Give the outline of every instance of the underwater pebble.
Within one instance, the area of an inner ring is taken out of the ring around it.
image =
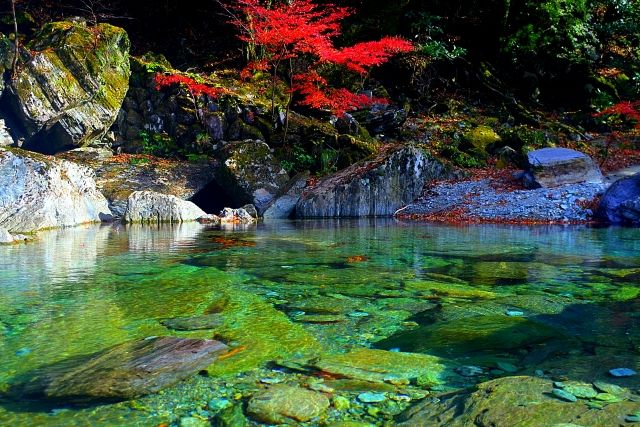
[[[333,405],[336,409],[340,411],[344,411],[350,409],[351,405],[350,400],[345,397],[341,396],[335,396],[333,399]]]
[[[410,382],[408,378],[404,378],[394,375],[389,375],[383,379],[383,381],[390,384],[399,386],[404,385],[408,385]]]
[[[259,381],[264,384],[278,384],[283,382],[283,380],[278,378],[261,378]]]
[[[471,377],[480,375],[484,373],[484,371],[482,368],[475,366],[463,366],[461,367],[455,369],[455,370],[459,375],[467,377]]]
[[[391,352],[401,352],[401,349],[399,348],[392,348],[388,350]]]
[[[28,355],[33,351],[29,348],[25,347],[18,350],[17,350],[15,354],[18,356],[24,356]]]
[[[232,404],[228,399],[220,398],[216,398],[218,399],[213,399],[208,402],[207,406],[210,410],[214,411],[218,411],[224,409],[231,406]]]
[[[524,312],[519,310],[507,309],[505,312],[506,315],[510,317],[517,317],[524,316]]]
[[[201,427],[210,426],[209,422],[199,418],[193,417],[184,417],[180,419],[179,427]]]
[[[575,402],[577,401],[577,397],[570,393],[561,389],[555,388],[552,392],[554,396],[558,397],[559,399],[570,402]]]
[[[587,399],[596,397],[598,393],[589,385],[575,384],[565,384],[564,388],[562,389],[569,393],[570,393],[579,398],[583,398]]]
[[[365,312],[355,311],[357,312],[353,312],[346,314],[350,317],[359,318],[365,317],[369,317],[370,315],[369,313]]]
[[[614,368],[616,369],[611,369],[609,372],[611,376],[618,377],[628,377],[633,376],[637,374],[637,372],[631,369],[627,368]]]
[[[628,422],[637,423],[635,422],[640,422],[640,411],[633,414],[629,414],[625,417],[625,421]]]
[[[377,403],[382,402],[386,400],[386,396],[383,393],[365,392],[358,395],[358,400],[364,403]]]
[[[534,375],[538,377],[545,377],[545,374],[543,370],[538,370],[540,369],[536,370],[535,369]]]
[[[510,363],[506,362],[497,362],[496,365],[499,369],[508,373],[514,373],[518,371],[519,369],[518,367]]]

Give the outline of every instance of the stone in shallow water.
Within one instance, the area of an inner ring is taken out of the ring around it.
[[[627,377],[634,376],[638,373],[637,372],[631,369],[627,368],[614,368],[616,369],[611,369],[609,372],[611,376],[618,377]]]
[[[587,399],[596,397],[597,393],[591,385],[585,383],[573,382],[564,382],[561,388],[565,391],[573,395],[578,398],[585,398]]]
[[[249,400],[247,407],[247,413],[253,418],[258,421],[266,423],[279,424],[288,423],[293,421],[304,422],[321,415],[327,410],[330,404],[328,398],[320,393],[297,387],[282,384],[273,386],[268,389],[258,393]]]
[[[166,327],[178,331],[188,331],[210,329],[218,327],[223,323],[223,319],[221,315],[217,313],[199,316],[175,318],[163,320],[161,324]]]
[[[219,341],[170,337],[156,337],[124,343],[89,356],[80,356],[37,369],[29,374],[27,380],[12,386],[11,394],[22,399],[44,399],[80,402],[124,400],[157,392],[194,374],[210,365],[228,347]]]
[[[445,368],[438,357],[427,355],[404,353],[360,348],[345,354],[336,354],[323,356],[318,359],[309,361],[310,365],[319,370],[336,376],[378,383],[382,383],[391,376],[398,380],[405,379],[409,380],[421,377],[424,382],[432,385],[440,383]]]
[[[386,396],[382,393],[369,392],[365,392],[358,395],[358,399],[360,402],[367,403],[378,403],[382,402],[386,400]]]
[[[618,385],[612,384],[602,381],[595,381],[593,384],[596,389],[602,392],[611,394],[616,395],[622,395],[626,394],[626,390]]]

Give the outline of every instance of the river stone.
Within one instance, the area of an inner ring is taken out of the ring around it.
[[[170,329],[178,331],[187,331],[211,329],[218,327],[223,323],[223,319],[220,313],[215,313],[199,316],[175,318],[163,320],[160,324]]]
[[[627,223],[640,224],[640,173],[632,176],[618,180],[607,190],[602,198],[596,214],[598,218],[604,221],[617,224],[620,223]]]
[[[27,380],[12,386],[12,394],[23,399],[43,399],[82,402],[124,400],[154,393],[185,379],[210,365],[220,353],[226,351],[227,346],[218,341],[202,339],[189,339],[173,337],[155,337],[124,343],[88,356],[79,356],[40,368],[28,374]]]
[[[205,212],[192,202],[183,200],[177,197],[158,193],[150,191],[137,191],[130,194],[128,199],[127,206],[123,219],[128,223],[178,223],[198,220],[208,216]]]
[[[339,377],[379,383],[383,383],[392,375],[398,379],[415,380],[420,378],[424,386],[436,385],[441,382],[445,368],[440,359],[429,355],[395,352],[363,348],[359,348],[345,354],[336,354],[328,355],[309,361],[309,365],[323,372]]]
[[[0,148],[0,226],[12,233],[22,232],[27,233],[46,228],[73,226],[78,224],[110,220],[112,216],[106,199],[96,188],[96,184],[89,169],[73,163],[17,149]]]
[[[597,411],[587,410],[584,401],[570,402],[560,400],[552,394],[553,385],[550,380],[540,378],[523,376],[514,376],[501,378],[479,384],[475,390],[462,390],[437,396],[433,399],[425,399],[407,410],[398,417],[396,426],[405,427],[424,427],[509,426],[523,425],[534,426],[552,426],[558,424],[575,424],[585,426],[594,426],[617,425],[615,420],[623,420],[625,415],[637,411],[638,403],[632,402],[619,402],[610,404]]]
[[[275,424],[282,424],[290,422],[306,422],[313,418],[321,415],[329,408],[330,404],[329,399],[323,394],[294,386],[279,384],[271,387],[253,396],[249,401],[247,407],[247,412],[251,417],[260,422]]]
[[[287,173],[274,158],[268,145],[258,140],[246,140],[231,143],[225,146],[219,154],[221,161],[220,167],[216,171],[216,177],[221,186],[227,190],[236,206],[241,206],[249,203],[254,205],[261,216],[266,208],[273,199],[282,192],[289,180]]]
[[[12,129],[22,129],[15,137],[25,138],[24,148],[49,154],[99,141],[107,132],[116,119],[128,88],[130,67],[129,58],[129,38],[124,30],[108,24],[100,24],[90,27],[81,21],[68,22],[55,22],[44,25],[22,52],[21,67],[15,80],[4,91],[6,111],[5,117],[14,117],[17,125],[9,124]]]
[[[547,188],[556,187],[567,184],[584,183],[603,183],[603,177],[599,168],[591,158],[585,154],[571,149],[563,148],[544,148],[529,152],[527,156],[529,170],[527,176],[531,179],[525,180],[525,184],[532,188],[537,188],[542,187]]]
[[[300,218],[327,217],[346,217],[391,216],[401,207],[411,202],[420,195],[426,182],[435,179],[441,179],[448,176],[448,171],[439,161],[429,156],[419,149],[411,147],[392,147],[382,152],[372,159],[359,162],[321,181],[315,186],[305,191],[296,206],[296,216]]]

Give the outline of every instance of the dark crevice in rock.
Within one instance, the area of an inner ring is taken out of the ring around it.
[[[240,206],[234,206],[234,198],[226,192],[224,188],[215,181],[212,181],[203,188],[203,189],[197,192],[190,200],[207,213],[210,214],[219,214],[221,210],[227,207],[236,208]]]

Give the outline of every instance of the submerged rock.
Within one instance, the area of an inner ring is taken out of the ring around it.
[[[329,408],[330,403],[328,398],[321,393],[287,385],[275,385],[266,390],[258,393],[249,400],[247,407],[247,413],[256,420],[261,422],[275,424],[282,424],[292,422],[304,422],[321,415]]]
[[[314,187],[304,192],[296,207],[296,216],[300,218],[325,217],[346,217],[391,216],[401,207],[412,201],[421,194],[424,185],[427,181],[447,177],[449,173],[440,162],[416,148],[410,147],[394,147],[379,154],[375,158],[357,163],[321,181]]]
[[[309,361],[309,365],[321,371],[335,376],[372,382],[382,383],[387,382],[393,375],[394,381],[407,380],[420,380],[423,386],[435,385],[442,381],[445,368],[440,359],[429,355],[395,352],[363,348],[359,348],[345,354],[336,354],[323,356],[317,359]]]
[[[128,197],[127,208],[124,214],[124,221],[128,223],[134,223],[138,222],[149,223],[176,223],[192,221],[207,217],[206,213],[192,202],[186,201],[174,196],[162,194],[150,191],[135,191]]]
[[[599,219],[615,224],[620,223],[627,223],[640,224],[640,173],[618,180],[606,191],[601,201],[596,214]]]
[[[222,162],[216,173],[217,181],[231,194],[236,207],[249,203],[255,206],[259,214],[262,214],[271,201],[282,192],[289,179],[287,174],[274,158],[268,145],[261,141],[246,140],[232,143],[224,147],[220,154]]]
[[[188,331],[210,329],[220,326],[223,322],[222,316],[218,313],[213,313],[200,316],[186,317],[167,319],[162,321],[161,324],[166,327],[178,331]]]
[[[545,426],[574,424],[586,426],[617,425],[616,420],[623,420],[625,415],[637,410],[638,404],[633,402],[620,402],[610,404],[597,411],[589,410],[585,402],[575,399],[561,400],[554,393],[553,385],[550,380],[532,377],[517,376],[502,378],[479,384],[476,390],[450,393],[423,400],[399,416],[397,425],[402,427],[425,426],[435,427],[492,426],[511,426],[518,425]]]
[[[542,187],[547,188],[556,187],[567,184],[582,183],[603,183],[603,177],[599,168],[589,156],[583,153],[573,150],[565,148],[544,148],[528,152],[528,158],[529,170],[525,179],[525,183],[528,187],[535,188]]]
[[[89,169],[70,162],[32,153],[17,149],[0,149],[0,226],[12,233],[21,232],[31,232],[46,228],[72,226],[84,223],[105,221],[113,218],[106,199],[96,188],[96,184]]]
[[[219,354],[226,350],[227,346],[215,340],[189,339],[170,337],[155,337],[124,343],[88,356],[80,356],[40,368],[28,375],[28,379],[12,387],[11,394],[22,399],[42,399],[80,402],[103,401],[129,399],[157,392],[184,379],[205,368],[215,360]]]
[[[128,88],[130,67],[129,60],[129,38],[124,30],[105,23],[89,27],[84,22],[49,22],[36,35],[33,41],[21,52],[23,65],[17,74],[17,78],[5,88],[6,107],[18,123],[11,125],[14,136],[25,138],[24,148],[51,154],[67,149],[85,145],[100,140],[107,132],[116,119]]]

